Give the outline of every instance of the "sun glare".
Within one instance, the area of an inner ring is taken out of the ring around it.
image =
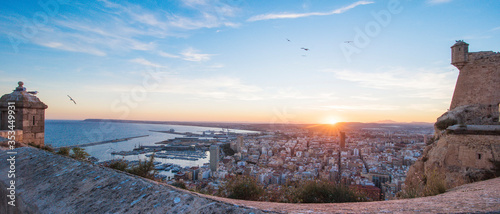
[[[333,118],[329,118],[327,121],[328,124],[334,125],[339,122],[339,121]]]

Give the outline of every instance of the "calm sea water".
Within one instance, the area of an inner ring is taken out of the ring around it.
[[[217,131],[221,131],[222,128],[190,126],[153,124],[129,123],[101,122],[95,122],[71,120],[46,120],[45,127],[45,144],[49,144],[54,147],[58,147],[83,144],[138,136],[149,135],[146,137],[135,138],[125,141],[85,147],[85,150],[91,155],[102,161],[124,157],[110,154],[115,151],[129,151],[140,145],[157,145],[154,143],[178,137],[182,137],[182,135],[154,132],[149,130],[162,131],[166,131],[173,129],[177,132],[184,132],[201,133],[208,130]],[[207,150],[207,157],[196,161],[173,159],[166,159],[156,158],[156,161],[178,164],[183,167],[188,166],[199,166],[209,162],[209,153]],[[124,156],[125,159],[129,160],[146,159],[143,153],[142,155],[138,155]],[[237,130],[230,130],[234,132],[245,133],[250,133],[253,131]]]

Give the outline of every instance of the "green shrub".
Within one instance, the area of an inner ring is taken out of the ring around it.
[[[33,143],[35,142],[29,142],[28,145],[36,148],[40,148],[42,147],[38,144]]]
[[[420,197],[437,195],[446,192],[447,186],[444,173],[440,172],[435,168],[430,170],[422,176],[418,175],[408,176],[405,182],[405,186],[402,191],[398,193],[398,198],[415,198]]]
[[[226,197],[235,199],[250,200],[257,200],[263,195],[264,191],[262,187],[257,182],[255,178],[248,176],[235,176],[219,189],[219,196]]]
[[[347,187],[348,186],[340,185],[324,181],[307,181],[301,188],[298,193],[299,199],[302,203],[334,203],[353,202],[357,202],[364,201],[366,197],[359,195]]]
[[[440,194],[445,192],[446,191],[446,187],[445,176],[441,171],[440,173],[437,169],[433,169],[428,173],[426,173],[425,182],[424,196],[431,196]]]
[[[65,156],[69,156],[70,148],[66,147],[62,147],[55,153],[57,154]]]
[[[493,175],[493,177],[491,178],[496,177],[500,177],[500,161],[496,160],[496,161],[492,159],[489,160],[490,162],[493,166],[490,170]]]
[[[404,187],[397,195],[398,198],[414,198],[421,197],[423,192],[424,185],[422,180],[419,175],[415,174],[413,175],[408,175],[405,181],[405,185]]]
[[[149,161],[147,160],[144,161],[140,160],[139,161],[138,165],[133,167],[132,168],[127,170],[127,172],[146,178],[154,180],[157,173],[157,172],[154,167],[154,154],[150,157]]]
[[[491,179],[493,178],[500,177],[500,161],[496,161],[492,159],[489,160],[493,167],[489,169],[477,170],[466,173],[466,178],[468,182],[474,182]]]
[[[128,162],[122,159],[118,160],[114,160],[107,162],[109,163],[104,164],[105,167],[107,167],[118,170],[122,171],[126,171],[126,170],[128,166]]]
[[[72,150],[73,154],[72,153],[71,157],[78,160],[87,160],[90,155],[86,152],[84,148],[76,147],[75,146]]]
[[[40,148],[49,152],[54,152],[54,148],[50,145],[44,145],[44,146]]]
[[[175,182],[171,185],[182,189],[187,189],[185,183],[181,181],[176,181],[178,182]]]

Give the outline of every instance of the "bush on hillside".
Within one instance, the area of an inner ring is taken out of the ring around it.
[[[75,146],[72,150],[73,154],[70,155],[70,157],[71,157],[78,160],[87,160],[90,155],[86,152],[84,148],[76,147]]]
[[[259,200],[260,196],[264,193],[262,186],[258,184],[255,178],[248,176],[235,176],[229,180],[226,184],[221,187],[218,194],[223,197],[234,198],[232,199],[253,200]]]
[[[150,158],[149,160],[144,160],[146,161],[139,160],[139,161],[138,165],[131,168],[127,170],[127,172],[146,178],[153,180],[154,180],[157,173],[157,172],[154,167],[154,153]]]
[[[69,156],[70,150],[70,148],[66,147],[62,147],[55,153],[57,154],[65,156]]]
[[[333,203],[356,202],[364,201],[366,200],[364,196],[358,194],[346,186],[324,181],[306,181],[302,186],[299,191],[298,196],[299,200],[303,203]]]

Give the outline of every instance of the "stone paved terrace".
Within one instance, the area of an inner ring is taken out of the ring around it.
[[[6,161],[8,156],[5,150],[0,151],[0,189],[0,213],[256,213],[379,213],[383,212],[396,213],[455,213],[459,212],[486,213],[500,213],[500,178],[479,182],[458,187],[440,195],[422,198],[377,202],[330,204],[292,204],[246,201],[215,197],[198,194],[159,183],[121,172],[78,161],[33,148],[23,147],[17,149],[16,164],[16,209],[7,208],[6,190],[9,180],[7,176],[9,165]]]

